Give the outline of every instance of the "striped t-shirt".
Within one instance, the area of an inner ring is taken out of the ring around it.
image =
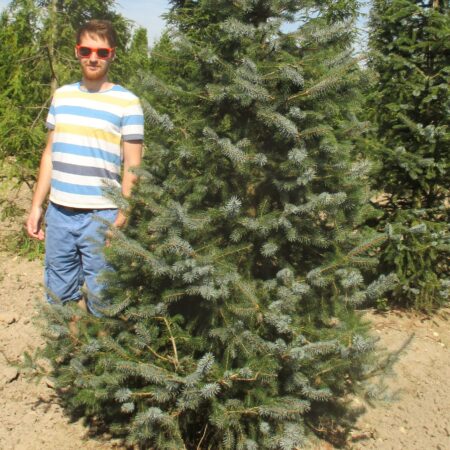
[[[95,92],[84,91],[79,83],[63,86],[55,91],[47,119],[47,128],[54,131],[52,146],[52,169],[50,201],[60,205],[78,208],[104,209],[117,207],[113,201],[104,195],[105,186],[120,186],[121,170],[121,141],[142,140],[144,132],[144,121],[142,109],[138,98],[129,91],[117,84],[105,91]]]

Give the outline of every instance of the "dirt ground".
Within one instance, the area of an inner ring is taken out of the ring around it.
[[[390,404],[373,408],[366,405],[366,413],[361,416],[347,446],[350,450],[450,450],[450,309],[446,309],[432,317],[402,312],[391,312],[381,315],[367,310],[366,315],[374,323],[374,331],[380,338],[380,344],[391,350],[397,350],[414,333],[411,343],[402,354],[395,370],[396,374],[391,383],[392,387],[400,390],[400,399]],[[42,343],[39,333],[32,321],[35,311],[35,304],[43,299],[42,274],[42,260],[29,261],[22,257],[12,255],[3,251],[0,255],[0,396],[1,400],[0,417],[0,450],[52,450],[107,449],[120,448],[117,442],[89,437],[88,431],[80,422],[70,423],[58,403],[58,398],[46,379],[37,383],[31,382],[8,362],[17,361],[26,350],[31,351]],[[3,221],[0,225],[0,241],[11,226]],[[323,445],[323,449],[331,449],[330,445]]]

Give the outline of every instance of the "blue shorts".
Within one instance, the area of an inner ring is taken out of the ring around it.
[[[111,270],[105,260],[103,252],[105,241],[105,232],[109,223],[113,223],[116,218],[118,209],[77,210],[52,203],[50,202],[45,216],[46,226],[46,237],[45,274],[44,278],[48,302],[53,303],[58,300],[64,303],[71,301],[79,301],[82,297],[81,287],[86,283],[87,293],[86,303],[90,312],[98,317],[103,316],[97,308],[103,306],[100,296],[103,286],[98,277],[104,270]]]

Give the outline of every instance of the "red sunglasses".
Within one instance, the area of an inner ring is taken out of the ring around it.
[[[106,59],[110,58],[114,50],[114,48],[97,48],[78,45],[76,45],[76,47],[78,54],[81,58],[89,58],[94,51],[96,53],[98,58],[101,59]]]

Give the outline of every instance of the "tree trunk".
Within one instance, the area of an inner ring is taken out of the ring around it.
[[[57,37],[58,26],[57,13],[57,0],[52,0],[49,6],[49,18],[50,24],[49,28],[50,32],[49,36],[49,40],[47,48],[48,55],[51,72],[51,81],[50,85],[51,89],[51,96],[58,87],[58,80],[55,71],[55,45]]]

